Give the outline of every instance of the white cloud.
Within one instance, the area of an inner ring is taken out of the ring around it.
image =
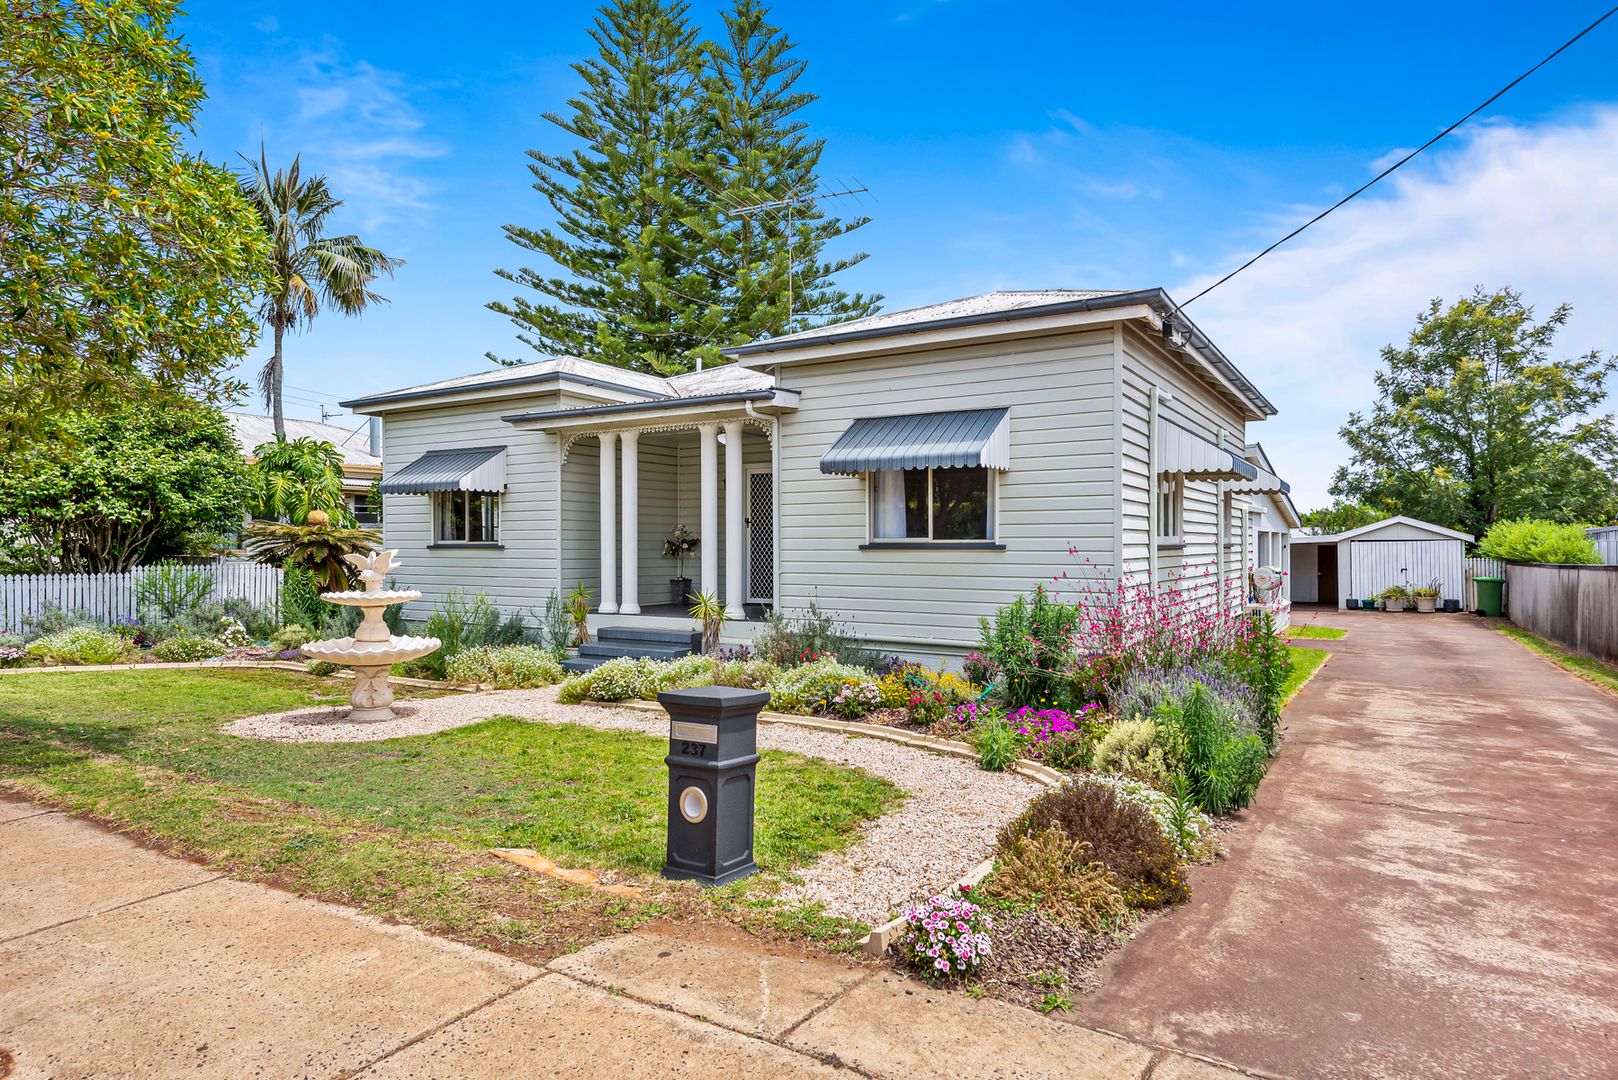
[[[1575,310],[1555,349],[1562,357],[1618,347],[1618,183],[1618,107],[1606,106],[1536,125],[1483,124],[1426,154],[1188,309],[1193,318],[1281,409],[1279,417],[1253,427],[1305,508],[1324,503],[1331,471],[1347,457],[1336,433],[1351,409],[1368,409],[1380,346],[1403,341],[1430,298],[1454,299],[1477,287],[1513,286],[1542,314],[1566,300]],[[1231,252],[1224,268],[1174,288],[1177,299],[1190,296],[1316,211],[1291,210],[1252,230],[1246,250]]]
[[[265,122],[273,163],[280,157],[300,152],[306,170],[325,174],[332,189],[361,228],[368,228],[428,209],[433,186],[410,168],[412,163],[439,157],[447,152],[445,144],[427,132],[425,121],[412,101],[404,76],[361,60],[348,60],[340,43],[328,38],[319,49],[303,51],[290,60],[280,58],[258,75],[258,88],[269,116],[280,110],[282,118]],[[295,75],[289,86],[285,79],[289,69]]]
[[[267,15],[254,22],[255,29],[265,33],[273,33],[279,30],[280,25],[277,17],[273,15]]]

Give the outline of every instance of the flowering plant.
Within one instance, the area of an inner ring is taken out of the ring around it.
[[[670,533],[663,544],[663,557],[675,559],[677,563],[677,577],[684,577],[683,567],[685,558],[695,552],[699,542],[686,525],[677,525]]]
[[[948,709],[944,697],[939,691],[922,691],[913,692],[906,706],[908,714],[907,719],[909,723],[918,726],[929,726],[944,718]]]
[[[965,655],[962,662],[962,670],[968,680],[981,686],[989,686],[996,682],[1001,673],[998,664],[980,651],[972,650]]]
[[[869,713],[881,704],[881,692],[877,685],[869,682],[849,681],[830,699],[830,710],[839,715],[852,719],[857,719]]]
[[[0,646],[0,667],[9,667],[20,663],[27,659],[28,651],[25,647],[9,646]]]
[[[955,707],[953,714],[955,720],[961,727],[974,728],[992,716],[999,716],[999,710],[993,706],[978,702],[968,702]]]
[[[953,978],[962,977],[980,967],[991,954],[990,932],[994,921],[977,905],[966,899],[934,895],[924,902],[906,907],[902,913],[905,925],[899,939],[900,949],[905,959],[931,977]]]
[[[220,621],[217,639],[228,648],[242,648],[251,644],[250,638],[241,622],[228,616],[223,616]]]

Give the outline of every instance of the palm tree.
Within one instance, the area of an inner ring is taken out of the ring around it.
[[[246,158],[249,172],[240,180],[243,194],[255,207],[271,242],[271,260],[275,273],[271,289],[262,298],[259,317],[273,332],[273,354],[260,374],[259,384],[279,437],[285,437],[282,398],[284,333],[314,319],[323,302],[350,316],[360,314],[369,304],[387,301],[369,287],[380,274],[391,274],[404,263],[362,243],[356,235],[327,236],[323,232],[327,217],[344,203],[331,195],[324,176],[303,177],[297,156],[288,170],[270,173],[263,146],[257,164]]]

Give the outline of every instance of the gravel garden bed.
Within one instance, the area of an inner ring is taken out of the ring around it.
[[[944,890],[992,854],[999,829],[1020,814],[1042,787],[1015,774],[982,771],[975,763],[880,740],[802,729],[777,722],[759,726],[759,748],[793,752],[863,769],[902,788],[908,796],[900,808],[876,821],[853,846],[825,855],[787,882],[780,897],[789,902],[822,903],[827,913],[874,923],[885,921],[900,905]],[[397,703],[398,719],[379,723],[348,723],[343,708],[323,707],[239,719],[224,728],[229,735],[275,741],[318,742],[372,741],[440,732],[496,716],[637,732],[665,738],[668,720],[656,714],[608,706],[558,703],[556,687],[528,690],[495,691]]]

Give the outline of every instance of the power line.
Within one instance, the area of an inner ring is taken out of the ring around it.
[[[1618,11],[1615,5],[1540,61],[1507,84],[1479,105],[1423,144],[1402,157],[1369,181],[1253,256],[1242,264],[1179,305],[1182,309],[1234,277],[1362,193],[1453,132],[1599,26]]]

